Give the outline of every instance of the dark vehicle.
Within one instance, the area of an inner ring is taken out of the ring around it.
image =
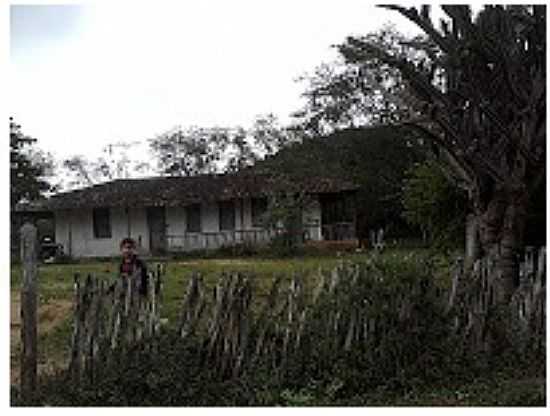
[[[63,255],[63,246],[54,242],[52,238],[48,236],[44,236],[40,242],[40,258],[45,262],[53,262],[57,258]]]

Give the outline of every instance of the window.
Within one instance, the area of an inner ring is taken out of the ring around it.
[[[219,203],[219,217],[220,230],[235,230],[235,207],[233,201],[224,201]]]
[[[252,226],[256,227],[260,227],[265,225],[263,221],[264,220],[263,216],[264,216],[267,210],[267,198],[253,198],[251,202],[251,208]]]
[[[187,232],[201,232],[201,210],[200,204],[189,205],[186,209],[187,219]]]
[[[354,202],[352,197],[341,195],[331,195],[320,198],[322,209],[322,220],[323,224],[330,224],[342,222],[354,222]]]
[[[109,208],[93,208],[93,226],[94,238],[112,238],[111,227],[110,212]]]

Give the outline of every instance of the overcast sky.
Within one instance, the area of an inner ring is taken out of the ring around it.
[[[81,5],[13,5],[10,9],[11,113],[22,126],[24,132],[38,138],[40,147],[60,157],[76,154],[95,155],[107,144],[122,141],[144,140],[178,125],[223,126],[250,125],[255,115],[272,112],[285,123],[290,113],[298,109],[304,85],[295,81],[297,77],[336,57],[336,52],[329,46],[342,42],[349,34],[366,34],[391,21],[405,33],[416,33],[412,24],[396,13],[376,8],[366,0],[312,1],[201,1],[184,2],[151,2],[132,5],[117,2]]]

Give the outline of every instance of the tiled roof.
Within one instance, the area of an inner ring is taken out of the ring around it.
[[[215,175],[202,175],[190,177],[161,177],[142,179],[121,179],[69,192],[57,194],[49,198],[45,205],[49,210],[88,207],[111,206],[174,206],[244,197],[260,196],[283,190],[303,190],[311,194],[347,191],[354,191],[358,187],[351,183],[330,178],[305,178],[297,179],[287,175],[277,174],[255,174],[250,169],[235,174]]]
[[[34,201],[26,202],[20,202],[15,205],[13,212],[22,213],[42,213],[48,211],[45,205],[48,199],[43,198]]]

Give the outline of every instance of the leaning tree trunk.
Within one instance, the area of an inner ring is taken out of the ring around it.
[[[478,260],[481,255],[481,251],[479,233],[479,219],[475,214],[471,213],[466,216],[465,239],[465,254],[464,265],[465,269],[470,269],[475,261]]]
[[[526,191],[514,189],[497,189],[486,205],[484,210],[478,210],[478,219],[480,240],[484,253],[495,261],[494,273],[490,276],[491,282],[495,289],[495,303],[500,304],[508,303],[519,282],[519,266],[518,259],[523,245],[524,229],[526,221],[528,197]]]

